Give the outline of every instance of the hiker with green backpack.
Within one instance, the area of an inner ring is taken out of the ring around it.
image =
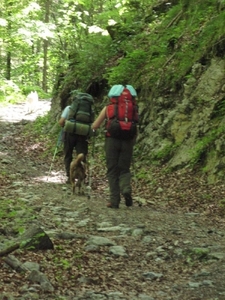
[[[64,162],[67,178],[66,184],[71,182],[69,177],[70,171],[70,164],[73,159],[73,154],[74,148],[77,155],[81,153],[85,154],[85,161],[88,151],[88,139],[93,135],[93,131],[91,125],[94,119],[94,112],[93,108],[94,100],[90,94],[73,91],[72,94],[72,101],[71,105],[65,107],[62,113],[59,121],[59,125],[64,128],[64,135],[63,139],[64,145]]]

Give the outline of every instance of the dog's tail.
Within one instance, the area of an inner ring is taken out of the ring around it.
[[[78,155],[76,159],[77,164],[79,164],[82,160],[83,162],[85,157],[83,153],[82,153],[78,154]]]
[[[71,162],[71,169],[73,169],[83,161],[85,156],[83,155],[85,154],[81,153],[77,155],[76,159]]]

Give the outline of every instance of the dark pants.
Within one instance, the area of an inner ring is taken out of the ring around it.
[[[105,144],[106,159],[107,173],[107,178],[109,183],[110,193],[110,201],[113,206],[119,205],[121,199],[119,194],[126,195],[131,195],[132,190],[131,189],[131,180],[130,167],[132,158],[133,148],[133,144],[134,144],[133,140],[120,140],[110,137],[106,137]]]
[[[82,136],[65,132],[64,139],[64,161],[66,172],[66,174],[69,178],[70,168],[70,164],[73,158],[73,150],[75,149],[77,155],[81,153],[82,153],[86,156],[88,152],[88,144],[86,136]]]

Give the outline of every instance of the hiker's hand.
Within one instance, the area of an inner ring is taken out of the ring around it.
[[[58,122],[61,127],[64,127],[65,125],[65,118],[62,118],[62,116]]]
[[[92,129],[92,133],[91,136],[95,136],[93,137],[97,136],[97,130]]]

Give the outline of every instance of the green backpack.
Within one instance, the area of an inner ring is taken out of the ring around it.
[[[86,93],[84,93],[78,92],[74,97],[74,99],[70,107],[69,116],[68,115],[68,120],[74,120],[83,123],[87,124],[91,124],[94,120],[94,113],[93,108],[94,100],[92,96]]]
[[[70,107],[68,118],[68,119],[65,124],[64,130],[68,132],[80,135],[90,136],[92,132],[91,129],[91,124],[93,123],[94,119],[94,111],[93,109],[94,101],[93,97],[89,94],[80,92],[77,92]]]

